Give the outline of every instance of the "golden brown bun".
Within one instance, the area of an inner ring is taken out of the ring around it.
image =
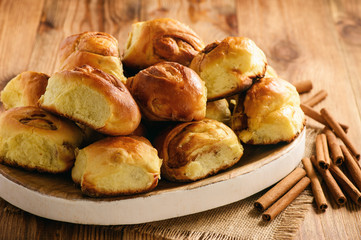
[[[18,166],[27,169],[53,173],[65,172],[73,166],[76,148],[81,144],[83,136],[79,128],[73,123],[65,119],[59,118],[37,107],[27,106],[9,109],[1,114],[0,118],[0,162],[10,165]]]
[[[238,92],[242,92],[250,87],[256,79],[263,77],[265,73],[267,65],[267,61],[264,53],[256,45],[252,40],[244,37],[228,37],[220,42],[215,42],[206,46],[204,50],[194,57],[189,67],[197,72],[206,85],[207,89],[207,96],[208,100],[216,100],[230,96]]]
[[[156,149],[152,147],[148,140],[142,137],[134,136],[122,137],[109,137],[94,143],[80,150],[76,158],[76,162],[72,171],[72,179],[81,186],[81,190],[86,194],[92,196],[111,196],[140,193],[152,190],[156,187],[160,176],[160,169],[162,162],[159,158]]]
[[[54,74],[50,79],[44,95],[40,98],[39,103],[42,108],[66,117],[72,120],[86,125],[102,133],[112,135],[127,135],[131,133],[138,127],[141,117],[140,112],[136,103],[125,86],[117,78],[87,65],[73,70],[66,70]]]
[[[173,19],[165,18],[135,23],[132,26],[132,30],[129,34],[125,49],[124,55],[122,60],[124,65],[128,68],[135,69],[143,69],[160,62],[167,61],[177,62],[183,65],[188,66],[196,54],[204,48],[204,43],[196,33],[187,26]]]
[[[244,103],[244,113],[247,118],[247,129],[243,130],[239,133],[239,137],[243,142],[251,144],[274,144],[280,142],[290,142],[301,132],[304,127],[305,121],[305,117],[303,112],[300,107],[300,97],[294,86],[288,82],[279,78],[263,78],[256,83],[247,91]]]
[[[45,91],[48,81],[49,76],[43,73],[27,71],[18,75],[9,81],[1,93],[1,100],[3,103],[5,109],[9,109],[14,107],[27,106],[37,106],[37,103],[40,97]]]
[[[132,95],[137,102],[145,119],[155,121],[184,121],[199,120],[205,118],[206,108],[206,90],[204,83],[194,71],[189,68],[173,62],[162,62],[141,71],[134,77],[128,79],[127,85]]]
[[[162,176],[169,180],[182,182],[199,180],[213,174],[230,167],[237,163],[243,154],[243,148],[234,132],[229,127],[222,123],[211,119],[203,119],[205,120],[183,123],[170,130],[158,137],[155,141],[155,145],[159,152],[159,156],[164,160],[161,169]]]
[[[100,32],[83,32],[83,33],[72,35],[66,38],[60,45],[60,71],[65,70],[70,70],[85,65],[89,65],[95,68],[97,68],[109,74],[113,75],[123,82],[127,81],[123,74],[123,70],[119,52],[118,41],[112,36],[106,33]]]
[[[215,101],[207,102],[206,111],[206,118],[208,118],[216,120],[220,122],[222,122],[228,125],[230,121],[231,117],[231,113],[229,107],[228,101],[225,99],[221,99]]]

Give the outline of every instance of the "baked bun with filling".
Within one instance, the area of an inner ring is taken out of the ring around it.
[[[134,23],[128,37],[122,61],[126,68],[141,70],[160,62],[167,61],[176,62],[186,66],[188,66],[196,54],[204,48],[204,43],[194,31],[182,23],[176,20],[168,18],[163,18]]]
[[[37,170],[43,172],[58,173],[67,171],[72,167],[75,159],[75,152],[77,147],[81,144],[83,137],[82,133],[76,125],[68,120],[57,117],[37,107],[29,106],[25,106],[11,109],[2,113],[0,117],[0,161],[8,165],[18,166],[30,170]]]
[[[113,36],[103,32],[83,32],[83,33],[72,35],[63,40],[60,46],[60,71],[65,70],[70,70],[85,65],[89,65],[95,68],[97,68],[109,74],[113,75],[123,82],[127,81],[123,74],[122,64],[120,58],[118,42]]]
[[[229,108],[229,104],[227,100],[225,99],[221,99],[215,101],[207,102],[206,109],[206,118],[208,118],[216,120],[220,122],[222,122],[228,125],[231,119],[231,112]]]
[[[81,186],[81,190],[86,194],[92,196],[111,196],[132,194],[145,192],[154,189],[157,185],[160,178],[160,169],[162,162],[159,158],[156,150],[145,138],[136,136],[122,136],[118,137],[108,137],[79,150],[74,167],[72,170],[72,179]]]
[[[9,81],[1,93],[1,100],[3,103],[5,109],[8,109],[16,107],[25,106],[37,106],[37,103],[42,94],[44,93],[48,82],[49,76],[43,73],[36,72],[30,71],[25,72],[21,73]]]
[[[180,64],[173,62],[162,62],[141,71],[133,77],[128,79],[127,86],[129,90],[141,109],[143,116],[146,120],[157,121],[186,121],[199,120],[204,118],[206,113],[206,89],[204,83],[193,70]]]
[[[244,143],[253,144],[274,144],[280,142],[290,142],[303,130],[305,123],[305,116],[300,107],[300,97],[294,86],[290,83],[280,78],[263,78],[253,85],[247,92],[244,100],[243,107],[244,114],[247,122],[247,128],[239,132],[239,137]]]
[[[123,83],[113,76],[87,65],[70,70],[66,70],[53,74],[49,80],[48,85],[44,94],[39,101],[40,107],[52,112],[88,126],[104,134],[113,135],[127,135],[131,133],[138,127],[141,117],[140,112],[136,103]]]
[[[266,71],[267,63],[266,57],[262,50],[250,39],[243,37],[228,37],[220,42],[215,42],[208,45],[197,55],[195,56],[190,65],[191,68],[197,72],[207,87],[207,96],[208,100],[215,100],[227,97],[242,91],[246,90],[252,85],[254,81],[264,76]]]
[[[243,148],[234,132],[229,127],[222,123],[211,119],[202,119],[204,120],[182,123],[160,135],[155,141],[155,146],[158,150],[160,158],[162,158],[163,162],[161,170],[162,176],[169,180],[173,181],[186,182],[198,180],[217,173],[232,166],[238,162],[243,154]]]

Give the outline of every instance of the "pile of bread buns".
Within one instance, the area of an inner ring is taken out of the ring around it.
[[[170,181],[187,182],[202,179],[234,166],[241,158],[244,150],[243,144],[273,144],[292,141],[304,128],[305,118],[300,106],[300,98],[293,85],[279,78],[274,70],[268,66],[265,54],[252,40],[244,37],[230,37],[205,45],[199,36],[187,26],[173,19],[156,19],[133,24],[126,43],[124,53],[120,54],[117,40],[107,33],[95,32],[85,32],[67,37],[60,45],[60,67],[50,76],[35,72],[24,72],[9,81],[1,93],[1,100],[6,111],[0,115],[0,163],[42,172],[57,173],[71,171],[72,180],[79,185],[84,194],[91,196],[113,196],[146,192],[155,188],[161,177]]]

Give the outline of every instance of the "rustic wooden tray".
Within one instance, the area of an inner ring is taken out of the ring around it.
[[[292,142],[288,144],[280,144],[269,146],[245,146],[245,152],[240,162],[232,168],[206,179],[191,183],[173,183],[162,179],[153,191],[145,194],[112,198],[91,198],[83,195],[80,190],[73,183],[69,174],[54,175],[25,171],[0,164],[0,197],[12,204],[30,213],[50,219],[74,223],[105,225],[134,224],[166,219],[204,211],[231,203],[248,197],[272,185],[290,173],[299,163],[304,154],[306,129]]]

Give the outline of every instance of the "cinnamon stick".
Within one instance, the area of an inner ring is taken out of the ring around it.
[[[300,104],[301,109],[302,109],[305,114],[306,115],[311,118],[320,123],[326,126],[329,126],[325,119],[316,111],[312,108],[304,104]],[[347,132],[349,127],[347,125],[340,123],[339,123],[340,125],[347,134]]]
[[[361,169],[357,162],[353,157],[349,151],[346,146],[342,145],[340,147],[342,151],[345,158],[345,164],[351,176],[359,190],[361,190]]]
[[[302,93],[309,92],[313,87],[312,82],[309,80],[302,80],[304,81],[299,81],[292,84],[296,87],[297,92],[301,94]]]
[[[262,216],[263,220],[267,221],[271,221],[272,220],[283,210],[296,198],[297,198],[304,189],[310,184],[310,180],[309,178],[305,176],[292,188],[281,198],[268,209],[264,212]]]
[[[321,134],[322,143],[324,152],[324,157],[325,163],[323,164],[323,168],[327,169],[328,168],[329,168],[331,161],[330,157],[329,152],[327,141],[326,135],[325,134]]]
[[[334,164],[338,166],[342,164],[344,160],[344,157],[342,151],[335,135],[331,130],[327,128],[325,131],[324,130],[327,139],[327,143],[331,153],[332,159]]]
[[[325,119],[328,124],[335,133],[344,143],[349,149],[356,158],[356,159],[360,159],[360,153],[356,148],[349,138],[343,130],[340,125],[335,119],[329,112],[329,111],[324,108],[319,112],[321,112],[321,116]]]
[[[300,179],[306,175],[306,173],[304,169],[298,167],[294,170],[288,175],[267,192],[254,203],[254,207],[260,211],[263,211],[273,204],[273,203],[283,195],[297,183]]]
[[[347,193],[354,202],[358,204],[361,204],[361,193],[355,186],[342,171],[339,167],[331,163],[330,170],[332,174],[336,180],[341,186],[343,190],[347,192]]]
[[[325,90],[320,90],[320,91],[316,93],[316,94],[312,96],[308,99],[303,102],[303,104],[307,105],[311,107],[315,106],[317,104],[326,98],[328,94],[327,93]]]
[[[340,206],[345,204],[347,200],[341,189],[334,178],[333,177],[329,170],[321,169],[318,164],[314,155],[310,159],[314,166],[322,177],[326,184],[332,196],[338,205],[340,205]]]
[[[325,149],[324,146],[324,142],[323,137],[326,135],[322,134],[318,134],[316,137],[316,156],[317,162],[320,167],[320,168],[324,169],[328,169],[329,168],[329,164],[326,159]]]
[[[306,157],[302,159],[302,162],[306,171],[308,177],[310,178],[311,182],[311,186],[312,190],[315,200],[317,207],[319,210],[324,211],[326,210],[328,206],[327,203],[324,193],[319,180],[314,169],[310,159]]]

